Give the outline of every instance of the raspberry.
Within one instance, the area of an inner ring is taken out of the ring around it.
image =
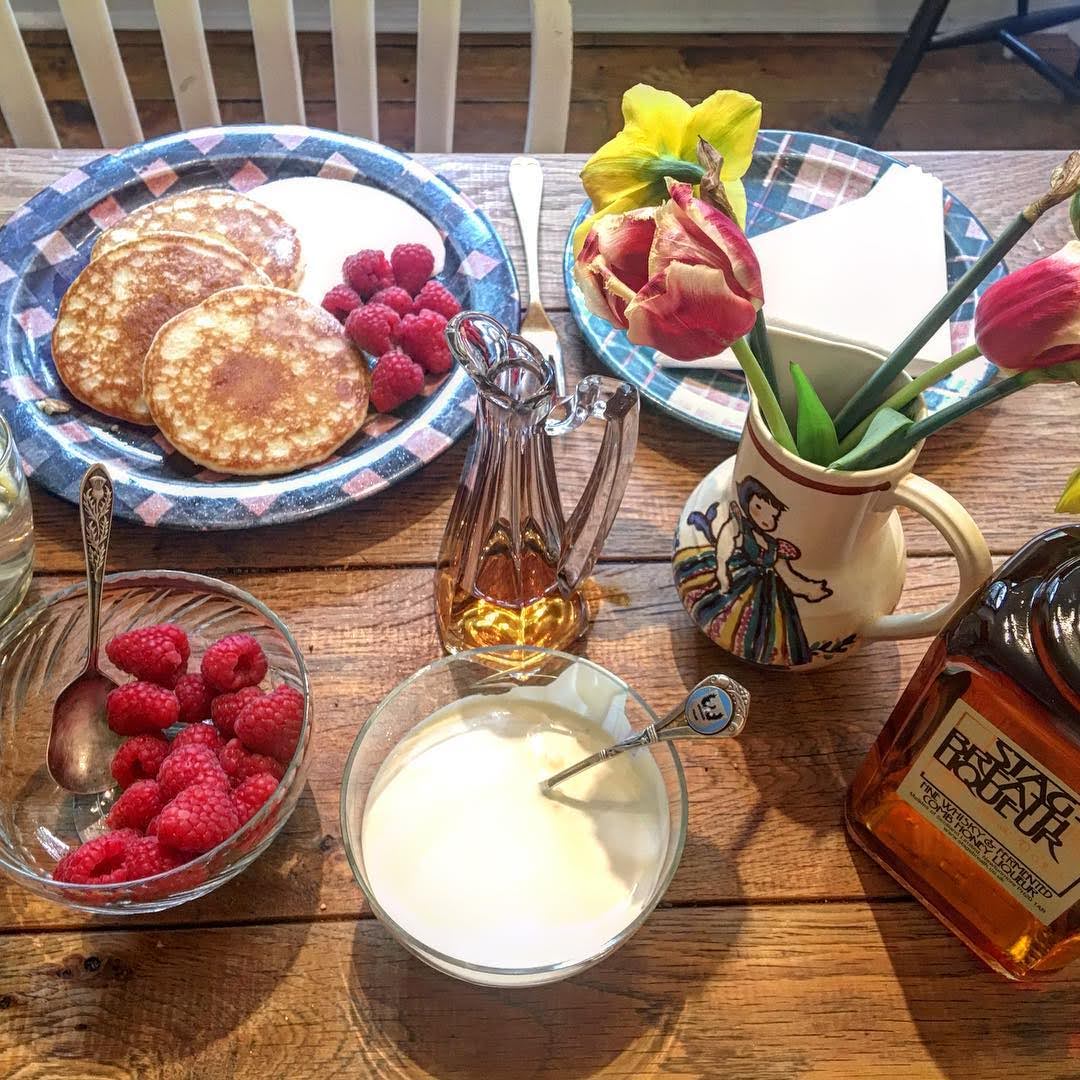
[[[340,284],[331,288],[326,294],[321,302],[321,306],[336,317],[339,321],[344,322],[348,314],[362,303],[361,297],[350,287],[345,284]]]
[[[147,825],[145,831],[145,836],[156,836],[158,822],[161,814],[157,814]]]
[[[278,786],[278,778],[270,773],[259,773],[244,779],[232,794],[241,825],[250,820],[269,798]]]
[[[182,855],[162,845],[154,835],[148,835],[134,839],[128,846],[122,863],[123,881],[131,881],[154,876],[172,870],[186,861]]]
[[[235,722],[235,734],[248,750],[270,756],[285,765],[290,761],[297,747],[303,722],[304,710],[304,699],[302,694],[290,686],[280,685],[272,692],[245,705]]]
[[[222,692],[236,691],[244,687],[257,685],[266,674],[268,666],[266,657],[259,643],[248,634],[232,634],[224,637],[210,646],[203,657],[201,665],[202,675],[211,686]]]
[[[434,268],[434,255],[425,245],[414,243],[396,245],[392,252],[390,259],[396,284],[407,290],[410,295],[415,296],[431,276]]]
[[[106,653],[110,661],[122,670],[141,680],[172,688],[185,670],[190,653],[187,636],[183,630],[171,623],[133,629],[114,638],[106,646]]]
[[[191,785],[215,783],[227,788],[228,780],[220,764],[216,753],[207,746],[197,745],[188,745],[172,751],[162,764],[158,777],[163,800],[167,802]]]
[[[246,687],[234,693],[219,695],[213,702],[211,706],[211,714],[213,722],[224,738],[229,739],[233,737],[235,720],[240,711],[247,702],[261,696],[263,692],[256,687]]]
[[[422,361],[422,365],[427,373],[434,375],[442,375],[449,371],[453,364],[453,357],[448,343],[443,337],[432,343]]]
[[[75,884],[112,884],[123,880],[123,862],[128,847],[132,840],[131,836],[125,832],[110,832],[95,838],[76,848],[60,859],[53,871],[53,880]]]
[[[158,735],[142,734],[125,740],[117,750],[112,760],[111,767],[111,774],[123,790],[140,780],[151,780],[156,778],[162,762],[169,751],[169,743]]]
[[[190,724],[200,722],[209,718],[212,699],[216,696],[216,692],[208,685],[201,674],[186,674],[177,681],[174,691],[179,703],[179,722]]]
[[[345,322],[345,331],[348,336],[359,348],[376,357],[386,351],[390,345],[392,327],[389,321],[381,312],[385,310],[381,304],[376,306],[358,308],[350,312]]]
[[[442,374],[449,370],[451,363],[451,355],[445,337],[446,319],[437,312],[428,310],[417,314],[404,316],[394,336],[396,343],[429,373]]]
[[[348,257],[344,262],[342,272],[349,286],[365,300],[369,299],[375,292],[394,284],[394,272],[384,253],[380,250],[366,249]]]
[[[461,307],[458,301],[446,287],[438,281],[430,280],[420,290],[415,299],[415,308],[417,312],[425,310],[435,311],[448,320],[461,311]]]
[[[370,393],[371,404],[380,412],[389,412],[414,397],[424,388],[424,370],[402,351],[394,349],[381,355],[375,366]]]
[[[384,303],[378,303],[373,300],[366,305],[367,310],[378,314],[382,316],[388,324],[392,335],[400,323],[401,315],[398,311]]]
[[[371,303],[387,307],[393,310],[400,316],[412,314],[415,310],[412,298],[407,291],[399,286],[392,286],[376,292],[371,299]]]
[[[107,818],[107,824],[112,830],[132,829],[141,834],[152,819],[158,815],[165,801],[162,796],[162,791],[157,781],[148,779],[136,781],[122,793],[110,809]]]
[[[173,738],[170,749],[171,754],[183,748],[193,745],[201,745],[209,749],[216,755],[223,746],[224,742],[218,730],[211,722],[201,722],[184,728]]]
[[[238,813],[228,789],[212,782],[185,787],[161,812],[156,835],[162,844],[180,851],[198,855],[208,851],[230,837],[239,827]]]
[[[119,686],[108,694],[106,700],[106,714],[109,727],[117,734],[130,735],[159,732],[177,722],[179,715],[179,706],[175,693],[151,683],[138,681]]]
[[[284,776],[285,766],[268,756],[248,751],[237,738],[232,738],[219,753],[219,760],[224,771],[233,785],[237,786],[246,779],[264,773],[269,773],[279,780]]]

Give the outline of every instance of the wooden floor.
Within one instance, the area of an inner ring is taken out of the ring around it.
[[[643,80],[697,100],[725,85],[747,90],[765,101],[763,125],[844,134],[852,119],[868,107],[882,81],[898,40],[894,35],[577,35],[568,151],[591,151],[620,127],[619,100],[624,88]],[[926,58],[877,145],[898,149],[1004,149],[1073,147],[1080,141],[1080,110],[1021,63],[1005,59],[999,46],[985,45],[932,54]],[[522,147],[529,76],[528,38],[516,35],[471,35],[463,38],[459,67],[456,151],[512,151]],[[74,59],[63,32],[28,32],[29,50],[64,146],[91,147],[101,145]],[[123,58],[147,136],[177,129],[178,123],[159,38],[152,32],[123,32],[119,36]],[[411,149],[414,91],[415,39],[395,34],[379,38],[382,141],[403,149]],[[225,122],[262,120],[254,52],[247,33],[210,33],[210,55]],[[300,48],[308,122],[315,126],[335,127],[330,43],[328,34],[300,34]],[[1065,35],[1040,35],[1035,44],[1054,62],[1072,72],[1078,49]],[[0,145],[10,145],[6,129],[0,123]]]

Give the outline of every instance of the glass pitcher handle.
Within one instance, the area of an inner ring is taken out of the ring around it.
[[[638,391],[622,381],[594,374],[582,380],[571,395],[556,402],[545,424],[546,433],[552,437],[573,431],[592,418],[603,419],[606,425],[597,459],[579,500],[566,525],[559,564],[559,577],[568,589],[575,590],[594,565],[615,518],[629,480],[637,439],[640,406]],[[561,408],[566,410],[565,417],[556,418]]]

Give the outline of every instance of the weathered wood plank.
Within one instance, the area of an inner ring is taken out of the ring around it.
[[[846,786],[924,651],[926,642],[876,643],[833,670],[811,676],[763,674],[727,659],[691,625],[675,592],[667,565],[605,565],[588,588],[596,620],[583,652],[629,681],[659,712],[671,706],[708,672],[726,669],[745,682],[753,696],[751,725],[736,744],[686,742],[681,748],[690,793],[691,827],[683,863],[667,898],[674,903],[691,903],[898,896],[898,887],[846,842],[842,824],[842,801]],[[439,654],[432,613],[432,576],[427,569],[241,575],[232,579],[271,606],[292,628],[308,661],[313,679],[316,723],[308,790],[281,840],[241,878],[203,900],[149,920],[155,923],[255,920],[355,914],[362,903],[342,850],[338,819],[338,799],[345,758],[360,727],[377,703],[399,682]],[[84,917],[35,899],[4,879],[0,884],[0,927],[83,925]],[[941,559],[912,559],[905,605],[913,610],[939,604],[953,588],[954,571]],[[44,578],[34,584],[38,592],[56,587],[56,579]]]
[[[20,935],[0,939],[0,1065],[7,1076],[38,1075],[45,1060],[55,1074],[116,1078],[408,1076],[447,1080],[601,1076],[629,1080],[648,1075],[764,1080],[887,1080],[1012,1080],[1017,1075],[1062,1080],[1080,1071],[1075,1019],[1080,998],[1080,974],[1063,974],[1027,991],[987,971],[927,913],[911,903],[660,910],[626,946],[600,965],[567,982],[536,990],[488,990],[457,983],[414,960],[373,920],[153,932]]]

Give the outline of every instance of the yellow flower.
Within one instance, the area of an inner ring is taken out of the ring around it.
[[[761,118],[761,103],[751,95],[732,90],[720,90],[693,107],[677,95],[641,83],[624,92],[622,103],[624,126],[621,132],[597,150],[582,169],[581,179],[595,211],[575,232],[575,253],[579,251],[592,224],[601,216],[661,203],[667,196],[666,177],[696,184],[704,172],[697,159],[697,137],[702,136],[724,157],[721,177],[740,226],[745,222],[746,200],[741,178],[749,166]]]
[[[1080,513],[1080,467],[1071,476],[1061,497],[1056,507],[1056,511],[1060,513]]]

